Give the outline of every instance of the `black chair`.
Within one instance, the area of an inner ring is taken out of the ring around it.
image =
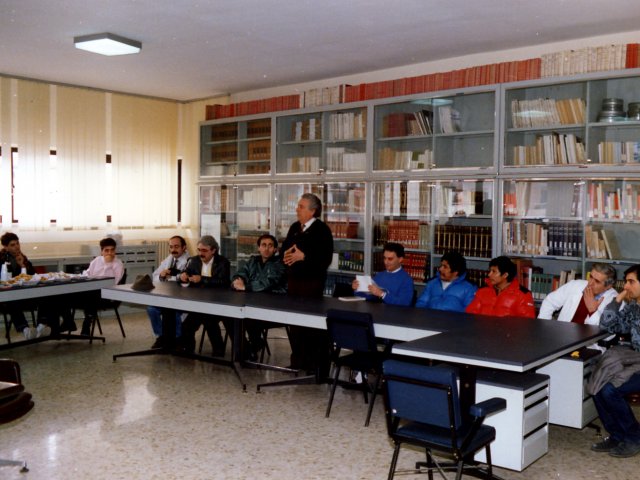
[[[126,338],[126,336],[118,309],[121,304],[121,301],[100,298],[98,304],[96,313],[100,311],[113,310],[116,316],[123,338]],[[96,314],[91,323],[90,330],[90,343],[92,343],[96,325],[98,326],[99,334],[103,334],[98,313]],[[127,276],[127,270],[125,269],[122,277],[116,285],[121,285],[126,284]],[[82,308],[85,306],[81,306],[72,308],[72,318],[74,318],[76,308]],[[95,338],[101,338],[100,336]]]
[[[0,359],[0,424],[8,423],[21,417],[28,413],[34,406],[31,394],[25,391],[24,387],[21,382],[21,377],[19,364],[13,360],[7,359]],[[27,472],[28,469],[25,461],[0,459],[0,467],[7,466],[21,466],[21,472]]]
[[[416,463],[416,470],[425,465],[432,480],[434,468],[445,478],[444,470],[456,470],[456,480],[461,478],[463,471],[472,470],[486,478],[493,478],[491,460],[490,444],[495,438],[495,428],[483,424],[485,416],[506,409],[506,401],[501,398],[492,398],[471,406],[469,412],[461,412],[455,368],[441,366],[433,367],[387,359],[384,364],[385,405],[386,409],[388,433],[395,445],[388,478],[394,477],[401,445],[405,443],[424,448],[426,452],[426,463]],[[481,468],[474,460],[475,453],[483,448],[486,452],[487,466],[486,470]],[[434,452],[453,461],[439,463],[434,459]]]
[[[374,330],[373,320],[369,313],[354,312],[332,309],[327,312],[327,329],[331,344],[331,360],[335,366],[331,391],[325,417],[329,417],[341,369],[346,366],[353,371],[362,372],[363,382],[359,384],[345,384],[351,388],[357,387],[363,391],[365,403],[369,403],[365,426],[369,425],[371,415],[376,396],[379,389],[382,376],[382,363],[388,354],[388,349],[379,352]],[[373,387],[370,386],[365,374],[375,374],[375,381]],[[342,351],[347,349],[352,353],[341,355]],[[371,399],[370,404],[367,397],[371,392]]]

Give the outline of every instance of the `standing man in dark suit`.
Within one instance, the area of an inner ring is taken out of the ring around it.
[[[315,298],[322,298],[328,269],[333,255],[333,237],[330,229],[320,218],[322,211],[322,203],[316,195],[306,192],[301,197],[296,208],[297,221],[292,224],[282,245],[281,254],[288,273],[288,294],[293,296]],[[329,346],[326,332],[302,327],[290,326],[289,334],[292,351],[291,364],[293,368],[312,370],[321,374],[328,373],[329,363]]]
[[[219,288],[230,288],[230,264],[228,260],[219,254],[219,244],[212,235],[204,235],[199,241],[197,247],[198,255],[190,258],[187,263],[186,269],[178,277],[178,281],[184,283],[188,282],[190,287]],[[226,318],[215,315],[208,315],[197,313],[189,313],[183,322],[182,326],[181,347],[188,352],[193,352],[195,348],[195,333],[203,323],[213,347],[213,356],[224,356],[224,345],[220,329],[219,322]],[[231,322],[227,322],[226,329],[232,326]]]

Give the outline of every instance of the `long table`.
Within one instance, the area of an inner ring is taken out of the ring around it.
[[[607,335],[596,326],[514,317],[495,317],[393,306],[370,302],[347,302],[334,298],[325,298],[314,300],[267,294],[234,292],[224,290],[183,288],[174,284],[160,283],[152,292],[139,292],[132,290],[130,284],[102,289],[103,298],[174,309],[229,316],[238,320],[237,334],[244,318],[321,329],[326,329],[326,314],[329,309],[338,309],[368,313],[372,315],[376,337],[398,341],[392,349],[395,354],[421,359],[450,362],[460,365],[460,399],[466,406],[475,402],[475,393],[477,369],[483,367],[514,372],[530,371],[572,351],[594,343]],[[172,315],[166,323],[167,332],[174,331],[174,318]],[[234,346],[234,360],[238,360],[238,348]],[[241,343],[236,336],[235,344]]]
[[[246,383],[241,372],[241,341],[242,321],[244,317],[244,302],[246,297],[243,293],[224,289],[186,288],[175,282],[157,282],[153,290],[146,292],[133,290],[130,285],[123,285],[102,289],[102,298],[162,308],[162,320],[163,344],[161,348],[137,351],[114,355],[113,359],[114,363],[118,358],[151,355],[172,355],[199,360],[232,368],[240,381],[242,388],[246,391]],[[236,319],[238,324],[234,330],[232,342],[232,356],[230,360],[199,355],[189,352],[176,351],[175,346],[175,311],[217,315]]]
[[[114,285],[114,279],[110,277],[103,277],[99,278],[90,278],[74,279],[66,281],[44,282],[30,286],[19,286],[0,290],[0,303],[27,300],[35,300],[46,297],[68,295],[90,291],[100,290]],[[79,335],[67,334],[62,337],[43,337],[35,339],[25,340],[0,345],[0,350],[4,350],[57,338],[72,339],[88,339],[91,337],[84,335]],[[104,342],[104,337],[92,337],[95,339],[100,339]]]

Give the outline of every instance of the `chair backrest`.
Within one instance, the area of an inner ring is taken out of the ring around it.
[[[127,276],[127,271],[128,270],[124,269],[123,275],[118,283],[118,285],[122,285],[126,284]]]
[[[462,423],[458,393],[456,372],[453,368],[440,366],[433,367],[394,360],[388,360],[383,363],[383,371],[386,385],[388,412],[392,417],[423,423],[449,429],[458,430]]]
[[[376,351],[377,348],[372,317],[369,313],[353,312],[344,310],[330,309],[327,313],[327,330],[331,341],[334,346],[339,349],[345,349],[362,352]]]

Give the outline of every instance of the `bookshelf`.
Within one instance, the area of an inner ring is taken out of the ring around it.
[[[425,98],[416,98],[409,101],[380,105],[375,108],[375,154],[373,171],[401,171],[416,172],[433,169],[495,167],[494,145],[496,92],[492,91]]]
[[[200,186],[200,215],[201,235],[209,234],[214,236],[218,241],[220,246],[220,254],[230,260],[232,267],[232,273],[242,266],[253,254],[257,253],[256,241],[260,235],[270,232],[270,207],[271,187],[267,184],[256,184],[252,185],[226,185]]]
[[[271,166],[271,118],[262,118],[244,121],[209,124],[204,124],[200,126],[201,150],[200,177],[230,176],[253,174],[269,174]]]
[[[215,221],[228,224],[230,237],[241,216],[238,190],[262,186],[270,192],[258,205],[248,204],[248,210],[268,207],[266,227],[281,240],[295,217],[295,207],[302,192],[318,193],[324,204],[323,218],[334,231],[336,256],[330,270],[330,282],[349,282],[356,272],[374,273],[383,267],[377,263],[384,241],[400,241],[408,252],[406,263],[418,285],[432,276],[442,254],[449,249],[460,249],[480,284],[489,259],[505,253],[522,263],[538,300],[561,279],[572,276],[585,278],[594,262],[610,262],[621,272],[640,257],[640,248],[636,248],[640,217],[640,158],[640,119],[602,118],[602,112],[609,99],[619,99],[626,113],[640,98],[640,69],[548,78],[364,100],[347,103],[273,112],[266,114],[202,122],[201,214],[218,216]],[[248,123],[261,119],[271,127],[261,147],[270,153],[261,173],[241,167],[250,140],[247,136]],[[226,255],[236,257],[254,246],[238,237]],[[235,204],[229,200],[225,206],[208,199],[232,189],[235,185]],[[214,147],[220,147],[222,161],[214,163]],[[246,230],[253,235],[262,230]]]
[[[366,108],[353,108],[345,110],[317,112],[277,117],[277,150],[276,173],[280,175],[356,172],[365,173],[367,160],[366,147],[368,117]]]

